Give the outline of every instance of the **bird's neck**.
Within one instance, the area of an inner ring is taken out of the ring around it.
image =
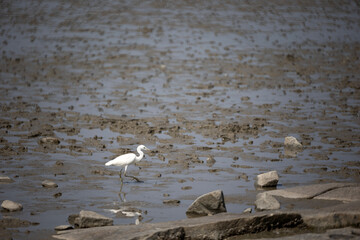
[[[136,163],[137,162],[141,160],[143,158],[144,154],[141,150],[138,150],[139,156],[136,156],[135,159]]]

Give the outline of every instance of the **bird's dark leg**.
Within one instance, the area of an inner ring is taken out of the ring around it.
[[[122,185],[123,183],[122,172],[122,168],[119,173],[119,175]]]
[[[138,182],[141,182],[141,180],[140,180],[136,177],[134,176],[126,175],[126,172],[124,176],[127,177],[128,177],[132,178]]]
[[[127,166],[126,164],[124,171],[124,176],[126,177],[128,177],[132,178],[138,182],[141,182],[139,179],[134,176],[126,175],[127,167]]]
[[[122,202],[126,202],[126,198],[125,197],[126,193],[124,192],[122,192],[123,185],[123,181],[121,179],[121,184],[120,188],[119,193],[118,195],[121,201]]]

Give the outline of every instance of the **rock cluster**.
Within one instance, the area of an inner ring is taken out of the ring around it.
[[[7,176],[0,176],[0,183],[10,183],[14,182],[14,180]]]

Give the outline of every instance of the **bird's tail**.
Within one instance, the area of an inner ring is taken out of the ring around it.
[[[107,166],[108,166],[112,165],[112,161],[109,161],[104,164]]]

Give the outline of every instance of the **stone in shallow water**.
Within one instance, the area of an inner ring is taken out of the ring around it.
[[[4,200],[1,205],[2,208],[8,211],[21,211],[23,208],[23,206],[19,203],[14,202],[10,200]]]
[[[0,176],[0,183],[11,183],[15,181],[10,178],[11,177],[5,176]]]
[[[58,186],[56,183],[49,180],[45,180],[42,182],[42,186],[46,188],[57,188]]]
[[[284,145],[286,148],[297,149],[301,149],[302,147],[302,145],[295,137],[291,136],[287,136],[284,141]]]
[[[276,187],[279,180],[279,177],[277,171],[271,171],[269,172],[257,175],[257,179],[256,184],[257,185],[261,187]]]

